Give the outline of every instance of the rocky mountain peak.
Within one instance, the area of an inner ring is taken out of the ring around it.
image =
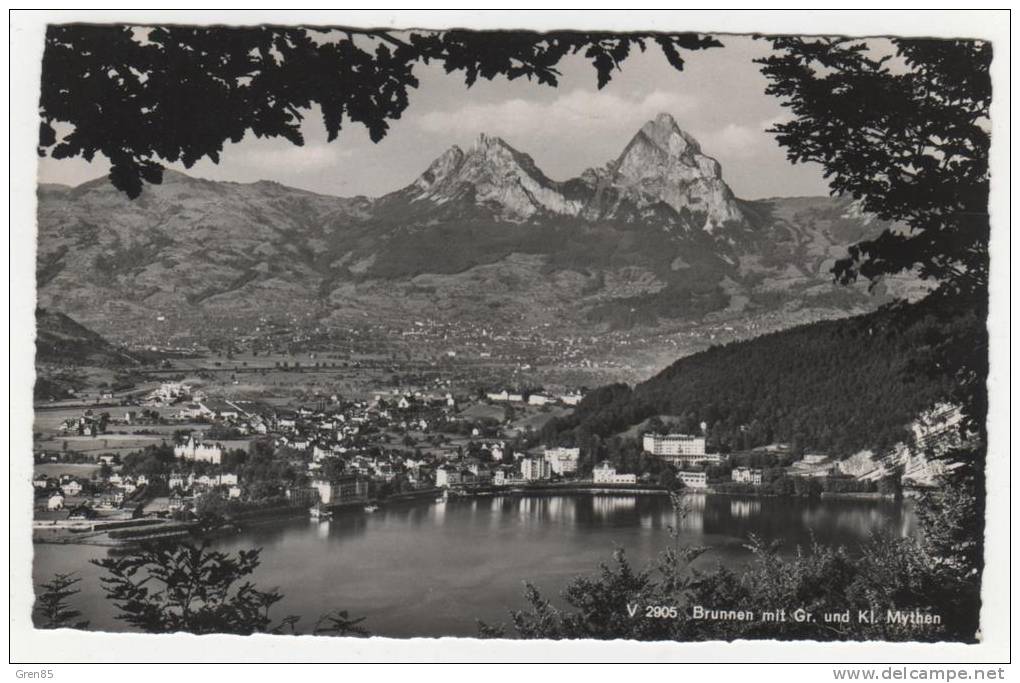
[[[477,137],[472,147],[472,151],[481,152],[492,152],[509,151],[513,149],[505,140],[500,137],[490,135],[486,133],[482,132]]]
[[[436,159],[413,186],[416,195],[413,200],[428,199],[437,204],[445,204],[456,198],[472,197],[475,204],[508,220],[523,220],[543,212],[577,215],[581,203],[567,201],[559,190],[559,184],[549,179],[537,166],[531,157],[515,149],[501,138],[481,133],[466,153],[455,146]]]
[[[667,113],[660,113],[656,118],[645,123],[639,131],[644,138],[658,149],[674,158],[679,158],[686,155],[698,155],[702,153],[701,146],[695,138],[680,128],[673,117]]]
[[[700,143],[691,135],[681,129],[671,115],[662,112],[654,119],[646,122],[617,159],[602,172],[602,181],[618,190],[620,198],[641,209],[663,204],[708,232],[712,231],[730,221],[743,222],[743,216],[730,189],[722,179],[722,169],[717,160],[702,153]]]
[[[671,115],[663,112],[643,125],[616,160],[599,169],[586,171],[579,179],[560,183],[547,178],[529,155],[522,153],[498,136],[481,133],[465,151],[455,145],[438,157],[411,187],[402,192],[414,202],[428,200],[436,205],[457,206],[468,212],[472,205],[488,214],[507,220],[528,220],[541,213],[630,221],[640,220],[711,232],[730,221],[744,221],[739,207],[724,180],[719,162],[703,153],[699,142],[679,126]]]
[[[460,147],[454,145],[433,161],[428,168],[416,181],[414,185],[420,192],[429,193],[435,188],[443,185],[454,177],[461,165],[465,156]]]

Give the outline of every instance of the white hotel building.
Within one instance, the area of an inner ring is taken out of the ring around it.
[[[664,435],[647,433],[643,437],[643,450],[651,454],[660,457],[674,465],[681,466],[687,466],[705,463],[713,464],[721,461],[721,456],[717,454],[706,454],[706,437],[681,434],[672,434]]]
[[[545,448],[544,453],[544,459],[550,464],[553,473],[560,475],[572,474],[577,471],[578,463],[580,456],[580,448],[569,448],[557,447],[555,448]]]
[[[527,481],[532,481],[550,479],[552,472],[552,466],[544,457],[528,457],[521,460],[521,470],[522,478]]]

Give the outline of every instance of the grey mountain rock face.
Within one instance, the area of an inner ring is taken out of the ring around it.
[[[829,267],[852,243],[885,227],[840,197],[737,200],[723,179],[719,163],[704,153],[699,143],[666,114],[644,124],[615,160],[567,181],[550,180],[531,158],[497,137],[482,135],[467,150],[451,146],[410,185],[379,198],[325,196],[269,182],[246,184],[208,181],[173,172],[132,201],[102,179],[74,187],[40,186],[37,279],[40,305],[65,313],[114,340],[155,339],[167,334],[220,334],[225,323],[242,328],[263,316],[279,315],[304,320],[387,319],[400,322],[412,315],[519,325],[553,325],[583,331],[658,326],[722,315],[730,317],[774,315],[799,323],[809,316],[847,314],[874,306],[867,297],[832,285]]]
[[[600,183],[615,190],[619,203],[628,202],[641,211],[663,204],[672,209],[678,216],[686,214],[704,216],[704,223],[699,227],[709,233],[729,222],[741,223],[745,220],[731,190],[722,179],[722,168],[716,160],[703,154],[699,142],[680,128],[669,114],[660,114],[655,120],[647,122],[627,146],[618,159],[603,169],[594,172]],[[618,205],[602,208],[611,214]]]
[[[741,224],[745,219],[733,194],[722,178],[722,169],[716,160],[703,154],[698,141],[681,129],[669,114],[662,114],[645,124],[616,159],[598,169],[591,169],[578,178],[560,182],[549,179],[535,164],[531,157],[516,150],[501,138],[481,135],[467,153],[455,145],[438,158],[411,186],[400,192],[411,201],[424,201],[439,205],[469,197],[476,204],[492,208],[497,215],[507,220],[528,220],[542,214],[579,217],[589,220],[659,220],[671,225],[703,230],[710,233],[729,222]]]

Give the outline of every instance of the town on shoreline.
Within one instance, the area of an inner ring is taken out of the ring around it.
[[[460,396],[449,390],[390,390],[358,401],[333,395],[293,409],[258,401],[211,398],[190,383],[171,381],[161,383],[142,396],[118,398],[106,391],[95,399],[97,406],[66,408],[51,423],[52,436],[37,433],[34,528],[36,542],[112,544],[214,533],[283,517],[306,516],[323,520],[342,510],[374,511],[379,505],[414,500],[444,500],[463,496],[577,494],[663,495],[671,492],[769,496],[895,497],[914,488],[901,472],[892,472],[887,463],[861,458],[839,460],[820,453],[796,453],[781,443],[737,453],[711,452],[706,435],[675,432],[658,420],[634,436],[640,455],[636,460],[613,453],[590,453],[580,446],[544,444],[533,426],[550,416],[575,407],[584,399],[581,391],[517,391],[504,388]],[[60,440],[60,450],[45,447]]]

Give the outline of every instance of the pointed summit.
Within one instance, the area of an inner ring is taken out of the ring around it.
[[[655,224],[711,232],[731,221],[744,222],[743,214],[722,176],[719,162],[704,154],[697,140],[679,127],[673,116],[663,112],[643,125],[616,160],[599,169],[587,171],[582,177],[562,182],[553,181],[541,171],[530,156],[514,148],[503,138],[481,132],[466,150],[454,145],[431,163],[428,169],[410,186],[396,193],[418,219],[428,214],[427,202],[446,216],[476,214],[507,221],[530,220],[543,214]]]
[[[627,203],[641,210],[663,204],[669,207],[686,223],[710,232],[730,221],[743,222],[743,215],[730,189],[722,179],[721,167],[716,160],[703,154],[699,143],[693,136],[682,130],[669,113],[661,113],[654,119],[645,123],[617,159],[596,175],[601,176],[600,185],[615,190],[616,204]],[[616,208],[602,206],[601,211],[616,212]]]
[[[643,125],[639,132],[659,149],[674,157],[678,157],[685,154],[701,154],[701,146],[695,138],[678,126],[674,118],[669,113],[660,113],[655,119],[647,122]]]
[[[493,136],[483,132],[478,134],[471,150],[482,150],[498,148],[503,148],[512,149],[508,143],[503,139],[497,136]]]
[[[411,187],[410,201],[415,202],[426,199],[437,205],[449,204],[453,200],[471,201],[501,218],[509,220],[523,220],[544,212],[577,215],[582,202],[567,200],[560,190],[560,184],[548,178],[537,166],[531,157],[515,149],[500,137],[481,133],[466,152],[455,146],[436,159]]]

